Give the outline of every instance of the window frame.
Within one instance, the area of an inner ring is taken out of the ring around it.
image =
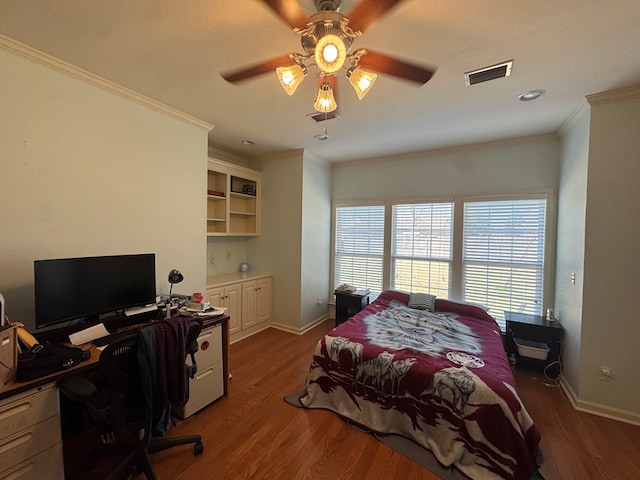
[[[389,288],[397,288],[393,277],[395,261],[400,258],[411,261],[440,262],[448,264],[448,270],[447,274],[449,281],[447,288],[447,298],[451,296],[451,281],[453,266],[453,258],[454,250],[453,246],[454,238],[454,226],[455,220],[454,216],[455,208],[455,203],[453,199],[444,200],[443,199],[426,201],[419,200],[405,201],[394,201],[390,203],[391,214],[389,218],[390,228],[389,259]],[[394,254],[394,232],[397,228],[395,220],[395,207],[402,206],[414,206],[417,205],[450,205],[450,215],[451,213],[449,228],[450,233],[449,246],[449,254],[448,258],[439,257],[431,255],[422,257],[418,256],[404,255]],[[426,293],[430,293],[437,294],[430,287]]]
[[[462,214],[462,228],[460,238],[460,250],[459,254],[460,266],[460,287],[461,289],[459,298],[464,299],[464,280],[463,276],[464,268],[463,246],[464,240],[464,208],[466,203],[481,202],[499,202],[537,200],[545,200],[545,214],[544,237],[544,258],[542,268],[542,295],[540,309],[540,313],[542,316],[546,305],[551,305],[552,301],[551,278],[553,267],[555,264],[555,242],[552,242],[551,233],[552,226],[555,225],[555,208],[550,208],[554,205],[552,191],[548,190],[542,191],[530,191],[526,193],[503,195],[483,195],[465,196],[461,197],[460,207]],[[491,312],[490,311],[504,330],[504,313]],[[554,221],[550,222],[550,216],[553,216]]]
[[[335,273],[335,254],[336,212],[338,207],[361,206],[385,206],[384,229],[383,282],[382,289],[389,289],[391,284],[391,245],[392,211],[393,205],[413,203],[434,203],[449,202],[453,203],[453,239],[449,299],[463,299],[462,283],[463,275],[463,243],[464,203],[470,201],[492,201],[517,200],[533,198],[546,198],[545,233],[545,238],[544,242],[545,254],[543,269],[543,307],[552,306],[554,301],[554,285],[556,238],[557,201],[555,190],[550,188],[540,188],[502,193],[484,194],[464,194],[449,196],[426,196],[406,198],[390,198],[365,201],[351,200],[334,201],[332,211],[332,227],[331,231],[332,239],[330,292],[331,296],[337,285],[334,285]],[[363,288],[367,286],[357,286]]]

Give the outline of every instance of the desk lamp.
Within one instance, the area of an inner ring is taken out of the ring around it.
[[[169,273],[168,280],[170,284],[170,288],[169,297],[167,301],[166,318],[170,318],[171,312],[171,304],[172,288],[174,284],[182,282],[184,278],[182,274],[177,269],[172,269]]]

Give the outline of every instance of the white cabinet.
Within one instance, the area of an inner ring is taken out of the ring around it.
[[[24,480],[48,478],[53,479],[64,479],[64,473],[59,408],[59,394],[56,385],[51,383],[8,398],[0,402],[0,479],[17,479]]]
[[[242,310],[241,301],[242,293],[240,284],[231,284],[224,286],[207,288],[207,296],[211,305],[213,306],[226,307],[227,309],[225,313],[230,317],[229,322],[229,333],[232,335],[241,330],[241,314]]]
[[[261,174],[257,171],[210,158],[208,162],[207,183],[207,236],[254,236],[260,234],[260,212]]]
[[[228,307],[227,314],[231,317],[229,322],[230,342],[232,343],[254,334],[269,327],[271,322],[272,302],[272,277],[268,275],[248,273],[250,274],[228,274],[208,278],[207,295],[212,306]]]
[[[183,419],[188,417],[224,395],[224,367],[222,323],[203,328],[197,340],[199,348],[195,355],[197,370],[194,378],[189,381],[189,399],[184,406],[174,408],[174,412]],[[191,359],[188,355],[186,364],[191,364]]]

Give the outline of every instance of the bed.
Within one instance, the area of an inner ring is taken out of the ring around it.
[[[479,307],[441,299],[435,300],[432,310],[415,308],[411,294],[387,290],[363,310],[325,335],[317,344],[303,392],[298,396],[302,407],[328,409],[354,423],[378,434],[408,438],[433,455],[442,466],[453,467],[472,479],[506,478],[511,479],[530,479],[537,469],[540,434],[516,393],[514,379],[504,351],[499,327],[491,316]]]

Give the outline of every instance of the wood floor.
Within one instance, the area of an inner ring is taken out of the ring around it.
[[[332,321],[328,321],[301,336],[271,329],[230,346],[229,364],[232,375],[228,395],[170,430],[169,436],[202,433],[205,449],[201,456],[193,457],[191,447],[178,447],[152,456],[160,480],[221,479],[348,480],[407,479],[434,479],[438,477],[382,444],[371,436],[352,429],[330,412],[295,408],[283,401],[283,396],[301,389],[317,339],[332,328]],[[527,409],[542,432],[543,437],[542,448],[546,461],[541,470],[546,480],[597,479],[634,480],[640,478],[640,427],[575,411],[557,387],[547,386],[530,371],[516,371],[519,392]]]

